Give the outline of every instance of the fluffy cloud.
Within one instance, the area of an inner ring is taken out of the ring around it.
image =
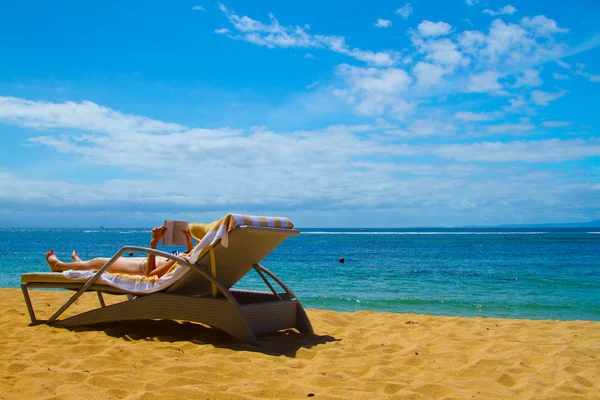
[[[539,64],[558,59],[571,51],[565,46],[555,39],[553,35],[563,32],[554,21],[548,20],[544,15],[531,18],[526,18],[517,23],[507,23],[499,19],[492,21],[487,32],[471,30],[452,35],[453,28],[445,22],[422,21],[416,29],[409,29],[408,33],[412,46],[412,51],[406,50],[402,62],[413,79],[413,90],[402,95],[399,104],[415,113],[417,104],[422,103],[421,99],[463,93],[485,93],[493,95],[511,95],[514,89],[527,90],[534,87],[541,87],[544,83],[541,78]],[[353,109],[363,115],[389,116],[387,105],[399,97],[382,96],[378,93],[369,93],[369,89],[364,89],[361,103],[370,107],[356,107],[357,92],[346,87],[336,88],[336,93],[354,105]],[[525,99],[510,99],[510,105],[503,108],[512,113],[527,110]],[[535,105],[544,101],[544,96],[538,93],[528,96]],[[578,73],[592,80],[597,79],[593,75],[585,74],[583,67],[578,67]],[[555,25],[556,29],[542,28]],[[520,92],[518,96],[529,95]]]
[[[572,122],[566,121],[545,121],[541,124],[545,127],[554,128],[563,127],[567,127],[572,125]]]
[[[184,130],[183,126],[128,114],[124,114],[88,101],[76,102],[55,103],[40,101],[34,101],[11,97],[0,96],[0,120],[11,123],[34,128],[69,128],[104,133],[114,136],[118,136],[122,133],[134,131],[143,134],[154,134],[176,132],[180,132]]]
[[[459,198],[471,204],[490,204],[496,201],[494,193],[500,191],[515,201],[532,202],[538,211],[545,200],[540,199],[540,193],[576,193],[581,198],[594,199],[594,190],[589,181],[570,178],[568,188],[552,173],[525,173],[503,170],[505,163],[518,162],[532,163],[568,161],[600,156],[600,142],[596,139],[550,140],[499,142],[494,141],[438,144],[427,143],[407,144],[405,139],[438,136],[454,137],[459,131],[459,126],[436,118],[417,118],[401,129],[383,121],[375,125],[333,126],[313,131],[276,132],[261,128],[246,130],[191,128],[136,115],[126,114],[87,101],[55,103],[2,97],[0,103],[0,122],[40,130],[39,136],[28,139],[28,145],[46,146],[46,153],[61,152],[65,163],[76,161],[77,166],[106,166],[118,168],[120,179],[90,183],[76,183],[33,178],[0,171],[0,201],[4,208],[26,212],[114,212],[132,209],[148,218],[174,210],[187,215],[210,215],[215,218],[231,210],[253,210],[282,211],[294,218],[299,209],[310,213],[345,210],[370,212],[374,209],[406,209],[416,205],[448,214],[461,207],[455,200]],[[391,70],[385,75],[374,69],[349,67],[343,72],[353,79],[358,98],[362,89],[368,88],[384,95],[405,91],[411,80],[403,72]],[[507,133],[531,130],[527,123],[492,125],[489,129]],[[197,179],[200,170],[203,184],[189,186],[181,191],[181,182]],[[479,115],[463,113],[455,115],[457,120],[484,120]],[[145,179],[123,178],[125,171],[144,172]],[[556,213],[556,197],[551,198],[551,210]],[[591,207],[599,207],[596,200],[587,203]]]
[[[469,63],[469,59],[462,54],[458,49],[457,45],[451,40],[443,37],[442,39],[430,40],[419,45],[421,52],[425,53],[425,58],[448,68],[448,70],[452,70],[457,66],[461,65],[465,66]]]
[[[200,5],[197,5],[192,7],[192,10],[197,11],[205,11],[205,8],[204,7]]]
[[[572,79],[569,76],[561,74],[554,72],[553,71],[552,75],[555,80],[567,80]]]
[[[438,84],[442,79],[443,75],[447,72],[445,68],[441,66],[429,63],[423,62],[418,62],[413,69],[413,73],[417,79],[417,85],[424,87],[429,87]]]
[[[382,19],[377,19],[377,20],[374,24],[375,27],[382,28],[388,28],[388,27],[392,26],[392,22],[390,20]]]
[[[412,7],[411,7],[410,3],[408,3],[403,6],[404,7],[398,8],[395,12],[396,14],[400,14],[406,21],[413,11]]]
[[[348,47],[344,36],[334,36],[311,34],[308,26],[283,26],[271,15],[267,23],[234,13],[223,5],[218,4],[232,25],[234,32],[223,29],[217,31],[233,39],[246,41],[256,45],[270,47],[296,47],[329,50],[364,62],[377,69],[364,69],[368,74],[359,78],[344,65],[336,67],[337,75],[342,77],[342,85],[334,85],[330,92],[350,105],[353,111],[362,116],[390,117],[401,120],[416,111],[416,107],[425,98],[463,93],[487,93],[493,95],[510,95],[512,90],[543,86],[539,65],[554,60],[564,66],[560,58],[575,51],[559,41],[553,36],[566,32],[556,22],[542,15],[522,18],[518,23],[507,23],[498,18],[492,21],[488,31],[468,30],[454,35],[452,26],[446,22],[424,20],[414,29],[407,29],[413,47],[400,52],[391,50],[375,52],[369,50]],[[401,91],[381,91],[378,85],[357,85],[357,80],[392,81],[390,88],[397,89],[393,77],[398,76],[401,70],[403,78],[414,90],[409,92],[404,85]],[[543,94],[535,93],[528,96],[534,104],[548,103]],[[505,107],[507,113],[525,109],[524,105],[513,100],[514,104]],[[508,5],[493,13],[514,13],[517,9]],[[410,3],[396,11],[404,17],[409,15]],[[599,78],[586,73],[580,68],[578,73],[593,81]],[[375,26],[382,27],[389,26],[388,20],[382,19],[376,22]],[[562,77],[553,74],[556,80]],[[528,93],[518,93],[522,96]]]
[[[529,162],[533,163],[544,162],[555,162],[573,160],[589,157],[595,157],[600,154],[600,144],[599,140],[589,141],[578,139],[569,140],[550,139],[546,140],[502,142],[486,142],[466,144],[441,145],[432,147],[432,152],[441,158],[471,162]]]
[[[504,107],[504,111],[509,112],[518,112],[520,111],[527,106],[527,102],[522,96],[518,96],[520,97],[509,99],[508,101],[509,105]]]
[[[344,64],[337,68],[338,75],[342,77],[349,90],[333,92],[338,96],[349,102],[360,115],[381,116],[388,113],[401,120],[413,111],[414,106],[401,98],[404,92],[413,80],[406,71],[394,68],[383,69],[355,67]]]
[[[484,9],[482,12],[492,16],[501,15],[511,15],[518,11],[516,8],[511,5],[507,5],[503,7],[496,11],[494,11],[490,9]]]
[[[479,74],[475,74],[471,76],[467,84],[466,90],[469,92],[481,93],[498,92],[502,90],[502,85],[498,82],[499,76],[497,72],[491,71],[486,71]]]
[[[560,98],[567,94],[569,92],[566,90],[562,90],[558,92],[554,93],[539,90],[535,90],[531,92],[531,101],[535,104],[543,106],[547,106],[551,102]]]
[[[441,21],[435,22],[425,20],[419,24],[417,28],[420,34],[424,37],[430,37],[443,36],[449,34],[452,29],[452,26],[445,22]]]
[[[505,159],[496,154],[489,162],[526,161],[530,162],[571,160],[600,155],[600,140],[590,139],[521,141],[508,143],[492,142],[434,145],[394,145],[363,135],[370,132],[389,131],[395,127],[388,124],[349,126],[341,125],[315,131],[275,132],[263,129],[255,129],[248,132],[226,128],[216,129],[192,128],[135,115],[126,114],[86,101],[79,103],[72,102],[54,103],[0,96],[0,122],[42,130],[44,134],[29,140],[33,143],[43,144],[62,152],[83,157],[87,162],[131,168],[139,167],[151,172],[181,171],[180,164],[171,167],[173,158],[190,165],[190,170],[216,171],[224,165],[241,165],[235,160],[244,159],[244,169],[249,165],[261,166],[282,164],[294,169],[296,164],[292,160],[305,160],[304,165],[346,163],[354,157],[378,154],[422,156],[435,155],[462,161],[471,161],[489,156],[494,149],[503,149],[501,154],[515,153]],[[342,72],[352,78],[356,89],[375,88],[381,94],[391,94],[404,90],[411,81],[404,71],[387,71],[387,76],[374,69],[346,66]],[[448,135],[458,131],[457,125],[430,118],[415,120],[408,124],[406,132],[411,132],[417,136]],[[487,129],[495,132],[506,133],[533,130],[534,126],[528,123],[491,125]],[[468,112],[455,113],[455,118],[467,121],[482,121],[493,116]],[[71,133],[50,133],[57,129],[76,129]],[[196,156],[199,152],[213,155],[211,159]],[[89,113],[89,109],[102,110],[101,114]],[[559,126],[549,121],[545,126]],[[487,150],[485,154],[471,149]],[[276,153],[268,149],[278,148]],[[153,157],[160,152],[161,158]],[[528,155],[529,150],[536,155]],[[54,112],[47,112],[50,107]]]
[[[390,66],[396,63],[399,57],[399,53],[392,51],[384,51],[376,52],[349,47],[345,42],[345,38],[341,36],[315,35],[309,33],[310,26],[281,26],[273,14],[269,14],[270,23],[264,23],[245,16],[240,16],[231,11],[224,4],[219,3],[219,8],[227,17],[233,27],[238,33],[233,33],[222,31],[216,33],[225,33],[232,39],[245,41],[260,46],[271,48],[306,48],[325,49],[352,57],[370,64],[380,66]]]
[[[458,127],[451,123],[444,122],[431,120],[420,119],[413,122],[408,126],[408,130],[413,137],[419,137],[442,136],[454,135],[458,129]]]
[[[540,77],[540,71],[531,69],[525,69],[521,75],[517,77],[517,80],[514,87],[521,87],[525,86],[534,87],[541,86],[543,82]]]
[[[467,122],[474,122],[487,121],[493,119],[492,115],[489,113],[484,113],[464,112],[457,112],[452,116],[456,119]]]
[[[539,15],[532,18],[526,17],[521,20],[521,24],[525,27],[529,28],[538,35],[544,37],[549,37],[555,34],[565,33],[569,32],[569,29],[562,28],[558,27],[556,21],[550,19],[543,15]]]
[[[488,34],[478,31],[465,31],[459,35],[458,42],[462,51],[473,58],[477,67],[482,68],[504,68],[508,70],[513,70],[520,67],[524,69],[534,65],[559,58],[567,52],[565,46],[554,40],[548,40],[547,32],[539,29],[535,24],[525,23],[518,24],[506,23],[499,19],[492,21]]]
[[[584,71],[585,65],[580,63],[576,65],[578,70],[577,70],[576,74],[584,77],[590,81],[591,82],[600,82],[600,75],[594,75]]]

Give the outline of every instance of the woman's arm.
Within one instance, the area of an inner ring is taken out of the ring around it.
[[[149,248],[155,249],[167,230],[168,229],[164,226],[153,228],[152,233],[150,244]],[[156,268],[156,260],[154,254],[148,254],[144,272],[145,276],[156,275],[152,273]]]
[[[178,261],[174,260],[167,260],[159,265],[159,266],[150,272],[148,276],[156,276],[160,277],[162,276],[169,271],[172,266]]]
[[[189,253],[194,247],[191,234],[189,230],[188,230],[183,231],[183,232],[186,238],[186,252],[188,252]]]

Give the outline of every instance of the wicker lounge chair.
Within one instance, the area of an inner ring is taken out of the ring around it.
[[[32,324],[43,323],[69,327],[83,326],[109,322],[155,319],[166,319],[194,321],[220,329],[243,342],[257,344],[256,335],[283,329],[294,328],[303,333],[313,333],[312,327],[303,307],[292,292],[278,277],[261,265],[260,261],[289,236],[300,234],[298,230],[249,226],[239,226],[229,232],[228,248],[223,247],[219,241],[202,254],[196,263],[192,264],[185,259],[169,253],[142,247],[123,247],[91,279],[76,281],[66,278],[60,273],[34,273],[21,275],[21,285]],[[176,260],[182,265],[188,266],[189,270],[174,283],[159,292],[145,295],[135,294],[98,281],[98,277],[121,255],[130,251],[150,253]],[[46,321],[36,320],[28,288],[64,288],[78,291]],[[84,293],[89,291],[97,292],[100,303],[99,308],[60,320],[56,319]],[[253,268],[271,291],[246,291],[230,289]],[[101,293],[128,295],[128,300],[107,307]],[[268,277],[280,286],[284,292],[277,291]]]

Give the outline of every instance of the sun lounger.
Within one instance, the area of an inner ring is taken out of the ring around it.
[[[119,250],[104,267],[88,279],[68,279],[61,273],[34,273],[21,275],[21,285],[32,324],[44,323],[68,327],[73,327],[121,321],[156,319],[168,319],[198,322],[224,331],[243,342],[257,344],[257,334],[285,329],[294,328],[303,333],[313,333],[312,327],[304,309],[294,294],[277,276],[261,265],[260,261],[289,236],[298,235],[299,231],[292,229],[240,225],[230,230],[224,240],[225,248],[219,239],[199,253],[196,263],[191,263],[188,259],[154,249],[128,246]],[[119,257],[131,251],[149,253],[177,260],[180,266],[186,268],[175,281],[153,293],[137,293],[107,284],[100,280],[101,274]],[[28,290],[35,288],[64,288],[78,291],[46,321],[36,320]],[[68,307],[84,293],[89,291],[97,292],[100,303],[99,308],[63,319],[58,319]],[[233,286],[250,270],[254,270],[263,280],[270,291],[233,290]],[[101,293],[128,295],[128,300],[107,307]],[[274,284],[278,285],[282,290],[276,290]]]

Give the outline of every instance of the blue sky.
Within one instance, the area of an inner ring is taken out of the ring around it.
[[[0,227],[149,227],[167,218],[209,222],[229,212],[289,216],[299,227],[378,227],[479,225],[586,221],[600,218],[600,100],[600,5],[595,1],[545,2],[462,0],[424,1],[312,2],[295,3],[275,1],[11,2],[0,12],[0,137]]]

